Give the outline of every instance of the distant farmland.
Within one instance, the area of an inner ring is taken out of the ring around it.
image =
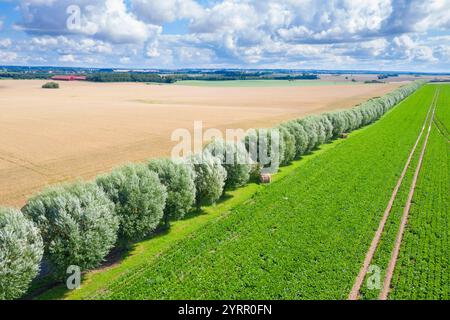
[[[109,171],[112,167],[131,161],[141,161],[150,157],[168,155],[173,144],[170,140],[170,133],[177,128],[192,128],[194,120],[203,120],[206,127],[227,128],[249,128],[269,126],[288,119],[301,117],[309,114],[350,107],[373,97],[382,95],[402,85],[402,83],[365,85],[342,84],[330,86],[326,83],[303,81],[286,82],[290,86],[283,87],[245,88],[241,86],[229,88],[138,84],[134,83],[98,83],[64,82],[59,90],[51,91],[40,89],[45,81],[33,80],[1,80],[0,85],[0,202],[4,205],[23,205],[26,197],[47,185],[79,178],[91,178],[100,172]]]
[[[187,80],[185,81],[179,81],[175,83],[175,85],[182,86],[188,86],[211,87],[303,87],[322,86],[345,85],[365,85],[362,83],[356,83],[348,81],[347,82],[337,81],[304,80],[296,80],[292,81],[282,80],[238,80],[216,81]]]

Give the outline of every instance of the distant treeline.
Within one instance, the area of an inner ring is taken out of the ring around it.
[[[381,84],[386,83],[380,80],[368,80],[363,82],[366,84]]]
[[[100,82],[146,82],[167,83],[172,83],[176,81],[173,77],[169,76],[162,76],[158,74],[144,73],[131,73],[126,72],[122,73],[100,73],[92,74],[87,76],[87,81]]]
[[[287,74],[267,72],[268,71],[253,72],[225,71],[221,70],[220,71],[201,73],[184,73],[164,74],[137,72],[99,72],[87,74],[87,81],[98,82],[142,82],[165,83],[173,83],[177,81],[190,80],[215,81],[250,80],[287,80],[291,81],[298,80],[316,80],[320,79],[318,75],[306,73],[300,74]],[[25,72],[0,72],[0,78],[17,79],[49,79],[55,74],[51,73]]]
[[[4,72],[0,73],[0,80],[1,78],[14,79],[22,80],[39,79],[50,79],[52,75],[47,73],[32,73],[12,72]]]
[[[279,80],[316,80],[320,79],[318,75],[314,74],[301,74],[303,75],[290,76],[292,75],[284,76],[274,77],[270,77],[270,79]]]
[[[446,79],[434,79],[429,82],[433,83],[446,83],[450,82],[450,78]]]
[[[380,80],[389,78],[390,77],[399,77],[399,74],[380,74],[382,75],[378,75],[378,79]]]
[[[231,72],[224,72],[210,73],[198,75],[184,74],[178,74],[173,76],[175,80],[192,80],[215,81],[222,81],[245,80],[317,80],[320,78],[315,74],[306,74],[292,75],[272,74],[267,72],[243,73],[235,72],[229,71]]]
[[[236,72],[209,73],[196,75],[186,74],[161,75],[152,73],[112,72],[107,72],[103,73],[97,73],[86,76],[88,81],[101,82],[143,82],[166,83],[173,83],[177,81],[190,80],[217,81],[246,80],[316,80],[320,78],[317,75],[313,74],[287,75],[277,75],[254,73],[245,73],[241,74]]]

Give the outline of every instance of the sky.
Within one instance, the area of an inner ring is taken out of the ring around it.
[[[259,68],[363,70],[396,71],[450,72],[450,0],[223,0],[0,0],[0,65],[65,66],[131,68]]]

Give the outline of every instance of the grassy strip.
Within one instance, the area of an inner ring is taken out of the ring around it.
[[[346,298],[375,231],[382,213],[424,119],[431,98],[432,88],[427,86],[417,92],[377,123],[367,128],[344,143],[304,164],[301,170],[296,170],[282,180],[262,190],[250,200],[233,208],[229,214],[212,222],[170,248],[157,258],[141,265],[106,285],[100,294],[91,297],[109,299],[177,299],[196,298],[288,299]]]
[[[268,186],[254,183],[248,185],[235,191],[228,192],[224,198],[217,205],[203,208],[200,212],[196,211],[182,220],[171,223],[171,228],[166,233],[160,234],[150,239],[135,244],[129,252],[125,253],[121,261],[110,267],[89,272],[84,275],[82,285],[80,289],[73,291],[68,291],[64,285],[61,285],[51,289],[38,296],[37,299],[45,300],[56,299],[83,299],[91,297],[101,292],[105,286],[119,277],[142,265],[151,261],[186,237],[210,223],[222,218],[228,214],[232,208],[249,200],[258,192]],[[346,140],[337,140],[332,143],[323,146],[312,154],[303,157],[301,160],[295,161],[289,166],[280,168],[279,172],[273,176],[273,184],[290,175],[296,170],[310,161],[345,141]],[[361,129],[352,133],[353,136],[357,135],[365,129]]]
[[[390,299],[431,299],[448,300],[450,296],[450,273],[448,261],[449,255],[449,217],[448,213],[450,202],[449,192],[450,188],[450,166],[449,147],[447,138],[441,135],[435,126],[433,126],[428,147],[416,190],[408,224],[403,241],[397,266],[393,280],[393,287]],[[448,123],[450,118],[450,110],[448,106],[448,100],[450,93],[450,86],[441,89],[442,95],[437,107],[437,116]]]

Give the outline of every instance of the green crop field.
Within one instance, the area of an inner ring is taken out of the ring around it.
[[[394,280],[391,299],[417,299],[422,298],[441,299],[448,295],[448,287],[444,289],[445,285],[426,280],[424,283],[419,283],[417,279],[427,273],[426,277],[435,277],[444,279],[449,256],[447,246],[439,246],[440,238],[448,242],[448,193],[449,189],[448,180],[448,143],[442,135],[436,135],[437,127],[433,125],[421,172],[415,193],[413,204],[410,213],[410,218],[400,253],[400,259],[397,263],[396,276]],[[380,276],[381,280],[385,277],[387,268],[391,255],[395,239],[399,230],[400,222],[413,178],[414,171],[418,163],[420,154],[425,138],[424,134],[411,161],[410,169],[407,173],[396,198],[379,244],[371,264],[373,266],[379,267],[381,272]],[[432,257],[427,256],[428,250],[422,252],[416,251],[411,251],[409,238],[415,234],[416,242],[413,246],[418,245],[418,240],[420,236],[416,234],[422,228],[431,228],[427,232],[436,234],[437,238],[420,239],[430,247],[438,246],[433,249]],[[448,107],[444,107],[447,100],[450,86],[432,86],[436,89],[441,88],[436,109],[436,119],[448,119]],[[378,299],[381,288],[368,288],[366,280],[372,275],[368,273],[361,291],[361,299]],[[427,222],[422,221],[423,225],[414,226],[416,219],[422,218],[426,215],[427,209],[418,204],[426,199],[434,203],[433,207],[428,209],[429,213]],[[435,262],[443,267],[437,271],[430,268],[429,262],[434,259],[441,261]],[[447,294],[433,294],[433,290],[444,290]],[[406,280],[412,277],[406,272],[411,272],[415,274],[416,280]],[[420,290],[428,295],[416,295],[415,290]],[[420,185],[426,181],[430,186],[426,187]],[[431,160],[430,153],[437,153]],[[397,294],[399,290],[404,290],[402,295]],[[440,190],[431,190],[438,185]],[[402,284],[403,288],[397,287]]]
[[[410,214],[409,222],[402,245],[396,271],[394,275],[391,299],[433,299],[446,300],[450,299],[449,238],[449,209],[450,177],[449,138],[448,131],[450,120],[450,110],[448,102],[450,97],[450,86],[441,87],[441,92],[436,111],[436,120],[441,124],[433,125],[421,172],[415,193],[414,201]]]
[[[399,228],[404,208],[412,181],[413,180],[414,170],[409,170],[405,177],[395,200],[385,227],[379,244],[370,266],[378,267],[381,272],[380,275],[380,287],[367,287],[368,279],[372,276],[372,272],[367,274],[361,290],[361,299],[368,300],[377,300],[381,291],[381,284],[386,274],[386,268],[388,266],[394,244]],[[416,152],[412,159],[410,167],[415,168],[419,160],[419,152]],[[418,145],[417,150],[420,151],[423,145],[423,138]]]
[[[283,179],[259,191],[250,199],[232,208],[229,213],[197,230],[162,252],[154,259],[142,260],[117,276],[105,279],[83,298],[122,299],[213,299],[217,298],[268,299],[342,299],[347,297],[391,193],[424,120],[434,92],[433,86],[425,86],[376,123],[351,135],[350,139],[336,145],[292,171]]]
[[[297,80],[293,81],[283,80],[241,80],[219,81],[215,81],[187,80],[185,81],[177,81],[174,85],[190,86],[211,87],[285,87],[308,86],[315,86],[344,85],[352,84],[356,85],[359,83],[349,82],[337,82],[314,80]]]
[[[434,85],[435,89],[441,88],[436,110],[435,125],[433,125],[424,160],[410,213],[408,225],[402,244],[400,255],[392,285],[390,299],[448,299],[449,295],[448,278],[448,259],[449,255],[448,242],[448,216],[449,194],[450,190],[449,179],[448,137],[449,115],[448,99],[450,98],[450,85]],[[382,281],[386,271],[399,227],[401,218],[414,173],[414,169],[408,171],[400,189],[383,233],[383,235],[371,264],[380,268]],[[373,287],[370,291],[365,284],[361,289],[363,299],[378,299],[381,290]],[[416,168],[420,152],[416,152],[411,163],[411,168]],[[424,142],[424,136],[420,142],[417,150],[421,150]],[[372,275],[368,274],[365,280]]]

